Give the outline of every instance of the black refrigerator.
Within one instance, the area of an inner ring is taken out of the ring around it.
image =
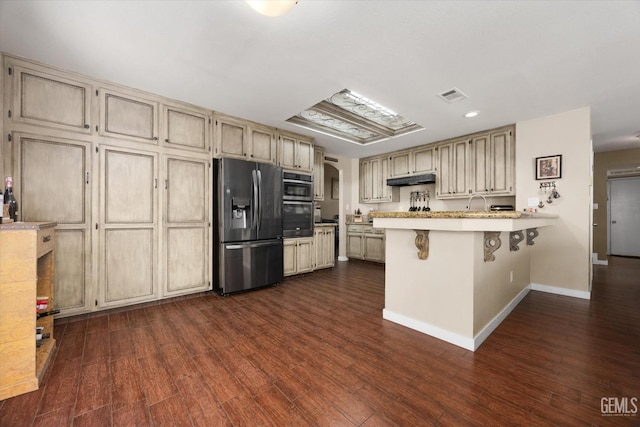
[[[213,186],[214,192],[213,203],[214,221],[213,252],[215,284],[214,289],[224,295],[271,285],[281,282],[283,278],[282,185],[282,169],[273,165],[234,159],[213,159]]]

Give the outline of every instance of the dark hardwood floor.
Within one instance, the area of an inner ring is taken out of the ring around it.
[[[146,425],[189,426],[273,426],[502,425],[640,425],[640,414],[625,416],[602,416],[602,397],[640,398],[640,259],[611,258],[608,267],[595,266],[592,301],[531,292],[475,353],[381,319],[384,302],[384,266],[354,260],[308,275],[286,279],[280,286],[223,298],[213,294],[73,321],[57,321],[55,333],[59,348],[40,390],[0,402],[0,426],[142,426]]]

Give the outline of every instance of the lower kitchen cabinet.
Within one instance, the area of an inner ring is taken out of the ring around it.
[[[284,239],[283,244],[283,252],[284,276],[288,276],[312,271],[314,266],[313,237],[306,237],[302,238],[298,238]]]
[[[375,228],[371,225],[365,224],[351,224],[347,226],[347,256],[351,258],[385,263],[385,234],[384,229],[379,229]]]
[[[325,226],[316,226],[314,229],[315,269],[317,269],[333,267],[335,263],[335,227],[332,225],[327,225]]]

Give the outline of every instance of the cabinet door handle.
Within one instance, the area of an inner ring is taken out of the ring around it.
[[[46,243],[50,241],[51,241],[51,235],[46,235],[48,236],[43,236],[42,241],[44,242],[42,243]]]

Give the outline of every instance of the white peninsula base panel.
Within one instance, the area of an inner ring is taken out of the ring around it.
[[[526,295],[530,288],[530,258],[532,247],[521,241],[517,250],[510,250],[510,231],[525,230],[554,224],[550,218],[493,219],[471,219],[401,218],[374,218],[374,227],[386,228],[385,307],[383,313],[383,318],[446,341],[469,350],[474,351]],[[492,254],[495,259],[485,261],[487,240],[485,231],[497,232],[501,242]],[[420,230],[428,230],[428,254],[425,260],[419,258],[417,244]],[[537,239],[544,239],[542,231]]]

